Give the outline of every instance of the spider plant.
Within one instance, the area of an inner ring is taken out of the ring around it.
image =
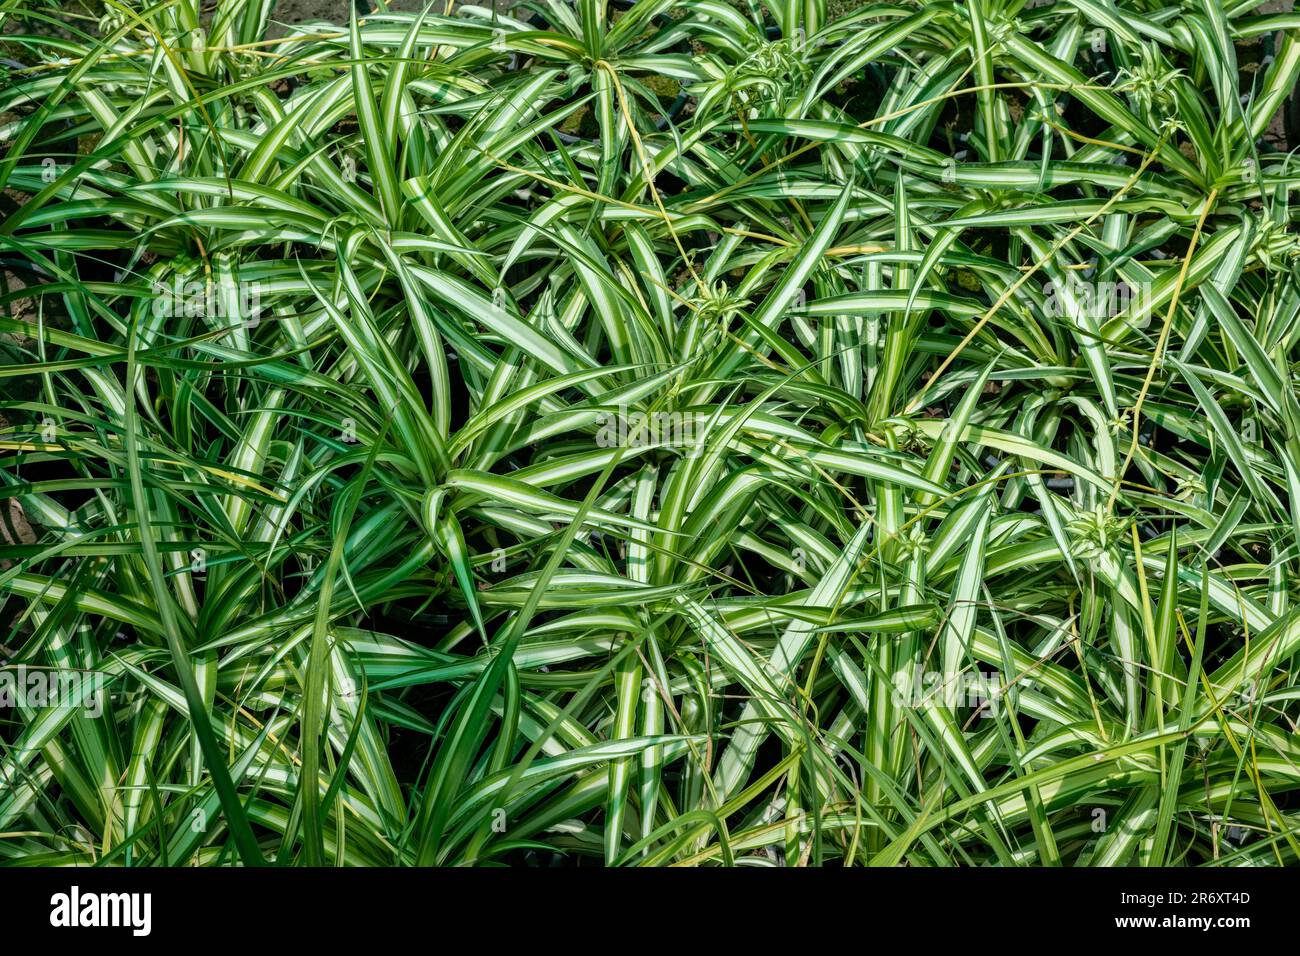
[[[14,865],[1280,865],[1298,862],[1300,594],[1300,416],[1292,371],[1300,332],[1300,249],[1288,200],[1300,170],[1268,132],[1300,74],[1300,17],[1227,0],[978,0],[828,4],[822,0],[526,0],[505,11],[453,3],[284,27],[269,0],[105,0],[95,13],[59,16],[32,0],[3,0],[0,186],[0,470],[6,517],[0,569],[0,861]]]

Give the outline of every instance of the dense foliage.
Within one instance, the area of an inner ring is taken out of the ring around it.
[[[978,0],[883,3],[539,0],[504,11],[452,5],[285,28],[268,0],[105,2],[93,17],[4,0],[0,152],[0,474],[5,500],[0,595],[0,857],[10,863],[1165,865],[1296,863],[1300,599],[1300,291],[1290,194],[1300,172],[1270,129],[1300,75],[1300,17],[1217,0]]]

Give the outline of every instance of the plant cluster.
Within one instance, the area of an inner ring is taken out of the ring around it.
[[[0,1],[0,420],[0,862],[11,864],[604,865],[1287,865],[1299,859],[1300,413],[1293,368],[1300,338],[1299,242],[1288,200],[1300,173],[1274,129],[1300,73],[1300,15],[1256,13],[1254,0],[880,0],[842,10],[821,0],[525,0],[507,10],[448,3],[286,27],[269,0],[108,0],[87,14]]]

